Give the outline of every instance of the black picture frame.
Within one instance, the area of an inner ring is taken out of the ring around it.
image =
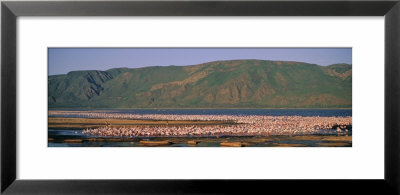
[[[344,0],[340,1],[308,0],[299,0],[279,1],[273,0],[251,1],[176,1],[25,1],[1,1],[1,192],[5,194],[210,194],[265,194],[269,193],[290,194],[360,194],[364,193],[381,194],[400,194],[400,155],[400,136],[399,132],[400,122],[400,58],[400,4],[398,0]],[[16,113],[16,86],[17,69],[16,50],[17,18],[21,16],[385,16],[385,128],[385,165],[385,175],[383,180],[24,180],[16,179]]]

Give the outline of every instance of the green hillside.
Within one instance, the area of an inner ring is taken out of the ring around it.
[[[352,66],[347,64],[337,64],[326,66],[296,62],[271,61],[259,60],[232,60],[228,61],[219,61],[189,66],[181,66],[151,67],[131,69],[125,68],[112,69],[105,71],[74,71],[64,75],[48,76],[48,100],[49,108],[209,108],[213,107],[220,108],[319,108],[352,107]]]

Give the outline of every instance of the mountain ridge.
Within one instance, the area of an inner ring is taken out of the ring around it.
[[[352,66],[348,64],[335,64],[327,66],[322,66],[300,62],[245,59],[241,60],[228,60],[208,62],[196,65],[180,66],[157,66],[137,68],[114,68],[104,71],[89,70],[85,71],[72,71],[63,75],[52,75],[48,77],[49,87],[48,102],[50,108],[301,108],[338,108],[351,107],[351,99]]]

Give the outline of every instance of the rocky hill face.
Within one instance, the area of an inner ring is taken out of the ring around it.
[[[112,69],[105,71],[74,71],[64,75],[48,76],[48,100],[49,108],[319,108],[352,107],[352,66],[347,64],[337,64],[325,66],[296,62],[270,61],[260,60],[231,60],[229,61],[218,61],[196,65],[183,66],[150,67],[133,69],[123,68]]]

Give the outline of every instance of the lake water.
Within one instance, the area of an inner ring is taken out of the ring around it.
[[[140,140],[153,141],[168,141],[172,144],[157,146],[160,147],[220,147],[220,143],[225,142],[243,142],[248,144],[247,147],[324,147],[328,146],[335,147],[352,147],[351,135],[344,135],[340,136],[332,135],[308,135],[306,136],[280,136],[258,137],[208,137],[210,138],[202,137],[195,138],[185,137],[158,137],[136,138],[129,141],[98,141],[94,142],[88,141],[77,143],[70,143],[53,141],[48,143],[48,147],[148,147],[140,144]],[[100,138],[102,137],[82,135],[80,130],[55,130],[49,129],[49,138],[58,139],[69,139],[96,138]],[[197,141],[196,145],[188,144],[188,141]]]
[[[101,109],[103,110],[80,110],[83,111],[90,111],[112,113],[135,114],[162,114],[185,115],[240,115],[244,116],[253,115],[282,116],[322,116],[326,117],[339,116],[352,116],[352,109],[113,109],[107,110]],[[77,115],[56,115],[59,116],[80,117]],[[77,109],[73,111],[78,111]]]

